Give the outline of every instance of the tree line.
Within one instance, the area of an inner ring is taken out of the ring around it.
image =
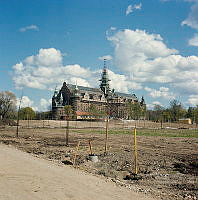
[[[138,102],[132,103],[128,103],[127,105],[128,119],[132,119],[136,120],[141,119],[145,119],[158,122],[177,122],[179,119],[184,118],[190,118],[193,122],[197,124],[198,122],[198,105],[195,107],[188,107],[187,109],[177,100],[171,100],[168,107],[164,107],[160,105],[155,105],[153,109],[152,110],[148,110],[146,109],[146,105],[142,105]],[[17,117],[17,100],[15,94],[9,91],[2,91],[4,92],[0,92],[0,120],[11,119],[16,119]],[[21,119],[27,120],[36,119],[51,119],[51,113],[50,111],[46,112],[36,112],[30,107],[25,107],[20,109],[18,115],[20,120]],[[97,115],[97,116],[101,115],[105,115],[107,114],[98,110],[97,110],[96,106],[92,105],[90,108],[90,112]],[[68,115],[68,112],[73,108],[65,108],[65,114]]]
[[[172,100],[171,102],[170,100],[169,106],[166,108],[160,105],[155,105],[153,110],[148,110],[147,113],[147,119],[150,120],[160,122],[176,122],[183,118],[188,118],[192,120],[192,122],[197,124],[198,122],[198,106],[194,107],[188,107],[186,110],[183,106],[178,100]]]

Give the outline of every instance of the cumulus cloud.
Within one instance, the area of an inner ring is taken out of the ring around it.
[[[142,6],[141,2],[140,4],[130,5],[129,4],[126,10],[126,16],[133,12],[135,10],[141,10]]]
[[[32,107],[34,103],[28,96],[23,96],[21,100],[21,98],[17,98],[17,108],[19,105],[22,107]],[[21,106],[20,104],[20,103],[21,102]]]
[[[129,93],[129,90],[137,90],[142,89],[142,85],[140,83],[136,83],[136,82],[132,80],[128,77],[124,75],[117,74],[110,70],[109,71],[109,76],[111,80],[110,85],[112,89],[113,87],[116,91],[121,92]]]
[[[47,100],[43,98],[40,99],[39,111],[49,111],[51,108],[51,99]]]
[[[111,35],[107,35],[107,39],[113,43],[114,47],[114,55],[115,65],[122,71],[124,75],[132,77],[133,81],[137,83],[154,83],[167,84],[171,87],[176,91],[183,95],[198,94],[198,72],[197,68],[198,64],[198,56],[189,56],[187,57],[181,56],[177,50],[172,48],[168,48],[164,42],[162,37],[158,34],[152,34],[142,30],[136,30],[124,29],[126,30],[118,31]]]
[[[170,93],[169,88],[165,87],[160,87],[159,90],[153,89],[154,88],[145,87],[145,89],[144,87],[145,91],[147,91],[152,98],[159,98],[170,99],[168,100],[175,98],[175,96],[171,91]]]
[[[21,100],[21,98],[17,98],[17,107],[20,105],[21,108],[27,107],[31,107],[34,111],[49,111],[51,108],[51,99],[47,100],[43,98],[41,98],[38,104],[36,103],[27,96],[23,96]],[[20,103],[21,102],[21,105]]]
[[[156,105],[163,106],[159,101],[153,101],[152,103],[148,104],[147,105],[147,109],[152,110]]]
[[[198,46],[198,34],[194,34],[194,37],[189,40],[188,43],[189,45],[194,46]]]
[[[59,50],[52,48],[47,49],[40,49],[37,55],[33,55],[25,58],[22,62],[18,63],[13,66],[13,80],[17,89],[25,87],[48,90],[54,90],[55,86],[61,87],[62,83],[65,81],[71,84],[77,84],[82,86],[91,87],[99,87],[99,80],[101,76],[102,69],[94,71],[87,68],[83,67],[78,64],[68,65],[63,65],[62,60],[63,55]],[[125,92],[129,92],[130,90],[139,89],[142,87],[140,83],[137,83],[125,75],[117,74],[109,70],[110,77],[112,81],[111,82],[112,88],[116,88],[116,91]],[[107,56],[100,57],[104,59],[104,58],[108,59],[113,58],[109,55],[105,55]]]
[[[14,71],[13,78],[16,88],[20,88],[25,87],[41,89],[49,89],[54,88],[55,84],[60,84],[64,81],[70,82],[74,83],[73,79],[75,78],[77,79],[82,78],[79,82],[84,83],[82,79],[89,77],[91,74],[90,70],[84,68],[77,64],[71,65],[63,66],[62,61],[63,56],[59,50],[52,48],[47,49],[40,49],[38,54],[34,56],[30,56],[24,59],[24,61],[17,64],[13,66]]]
[[[198,104],[198,95],[190,95],[188,101],[188,103],[192,106],[197,106]]]
[[[18,30],[21,32],[25,32],[29,30],[39,31],[39,30],[38,26],[34,25],[30,25],[30,26],[23,27]]]

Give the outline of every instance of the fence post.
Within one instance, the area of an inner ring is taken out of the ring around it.
[[[66,146],[68,146],[69,136],[69,119],[67,117],[67,121],[66,134]]]
[[[137,160],[137,147],[136,134],[136,126],[134,129],[134,174],[137,174],[138,173]]]
[[[107,149],[108,143],[107,145],[108,141],[108,134],[109,122],[109,118],[107,115],[106,122],[106,131],[105,144],[105,154],[107,154]]]
[[[93,155],[92,144],[91,145],[91,140],[89,140],[89,145],[90,155]]]
[[[80,142],[79,140],[76,148],[76,151],[74,156],[73,165],[74,167],[76,164],[76,159],[78,151],[79,151]]]

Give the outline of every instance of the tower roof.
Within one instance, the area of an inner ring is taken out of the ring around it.
[[[106,65],[106,59],[104,59],[104,66],[101,79],[98,81],[101,81],[100,86],[101,90],[103,91],[105,95],[109,92],[110,92],[110,88],[109,81],[112,81],[109,79],[108,72]]]

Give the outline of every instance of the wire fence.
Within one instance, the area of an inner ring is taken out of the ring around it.
[[[135,127],[139,129],[149,129],[153,130],[158,129],[168,129],[172,130],[181,129],[179,130],[186,129],[190,129],[188,130],[195,129],[195,131],[198,127],[196,124],[192,124],[172,123],[161,123],[144,120],[110,120],[109,123],[109,129],[132,129]],[[65,128],[67,125],[67,121],[63,120],[20,120],[20,125],[19,123],[20,128]],[[69,127],[73,129],[105,129],[106,125],[106,121],[70,121],[69,123]]]

